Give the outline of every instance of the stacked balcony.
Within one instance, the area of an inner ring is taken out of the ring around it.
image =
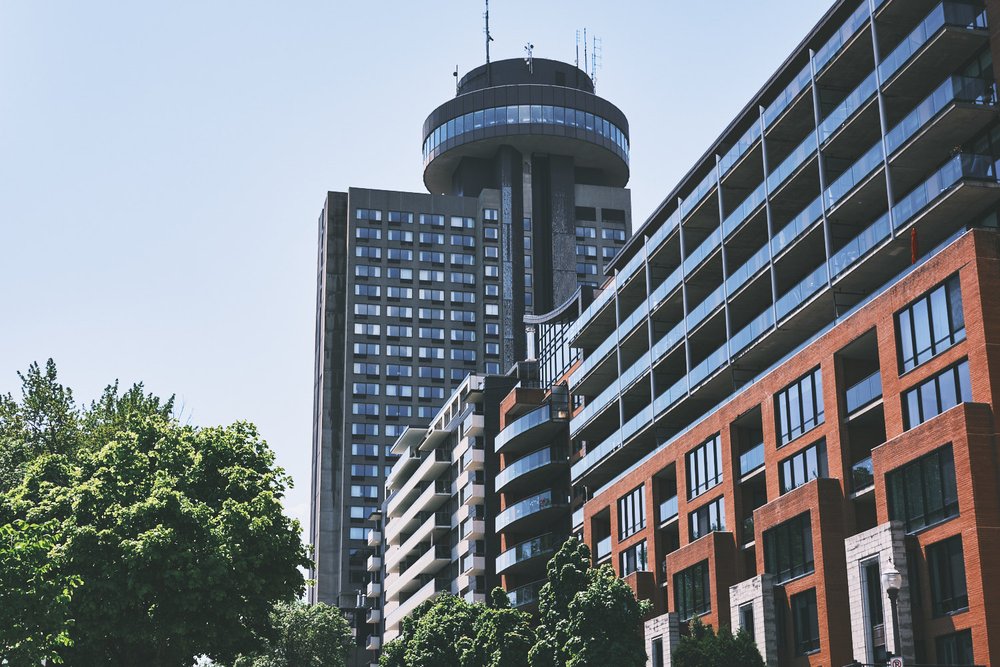
[[[571,330],[572,344],[583,351],[581,364],[570,379],[572,392],[586,401],[571,421],[570,437],[585,444],[585,455],[571,467],[572,483],[595,489],[607,483],[873,295],[909,266],[915,238],[924,253],[948,240],[1000,200],[995,156],[971,139],[997,118],[996,84],[974,67],[975,57],[989,50],[983,7],[957,2],[861,2],[827,41],[797,55],[752,112],[737,121],[716,154],[695,167],[685,185],[653,217],[646,233],[631,244],[632,253]],[[760,453],[747,450],[739,466],[751,466]]]

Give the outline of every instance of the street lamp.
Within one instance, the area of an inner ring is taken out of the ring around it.
[[[896,656],[900,655],[900,644],[899,627],[897,605],[898,595],[902,585],[902,576],[890,560],[889,567],[882,575],[882,584],[890,601],[893,629],[893,648],[891,655]]]

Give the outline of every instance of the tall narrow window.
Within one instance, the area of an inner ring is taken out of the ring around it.
[[[790,601],[793,618],[796,655],[805,655],[818,650],[820,646],[816,594],[815,588],[792,596]]]
[[[827,462],[824,440],[821,440],[780,462],[780,492],[783,494],[813,479],[827,476]]]
[[[747,633],[750,639],[754,640],[755,636],[753,607],[752,603],[747,603],[739,606],[739,625],[740,629]]]
[[[959,276],[955,275],[920,297],[896,315],[900,366],[903,372],[909,371],[965,338],[965,327]]]
[[[704,560],[674,575],[674,587],[675,609],[679,616],[681,621],[686,621],[695,616],[711,612],[710,588],[708,566],[708,561]]]
[[[938,637],[936,640],[937,662],[942,665],[970,665],[974,664],[973,648],[971,630],[962,631]]]
[[[903,407],[905,428],[910,429],[938,415],[960,403],[972,401],[968,360],[963,360],[921,383],[903,394]]]
[[[689,513],[690,540],[694,540],[712,531],[725,531],[724,497],[720,497]]]
[[[688,499],[692,499],[720,483],[722,479],[721,441],[719,435],[717,434],[686,454],[686,469],[688,488]]]
[[[644,484],[640,486],[618,500],[619,541],[622,540],[645,528]]]
[[[952,447],[946,446],[891,471],[886,476],[890,519],[904,522],[906,532],[913,532],[958,515],[959,511]]]
[[[782,583],[802,575],[814,571],[814,564],[810,516],[808,511],[764,532],[765,571],[776,576],[776,583]]]
[[[956,612],[968,608],[968,598],[961,536],[958,535],[927,547],[927,560],[931,588],[932,612],[934,616],[940,616]]]
[[[779,446],[787,443],[822,423],[824,419],[824,412],[822,388],[822,375],[820,367],[812,371],[778,393],[775,397]]]
[[[648,571],[646,541],[643,540],[623,551],[620,555],[620,572],[622,577],[637,571]]]

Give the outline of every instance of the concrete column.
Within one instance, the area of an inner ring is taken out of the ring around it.
[[[778,667],[778,656],[777,620],[774,599],[773,575],[761,574],[730,587],[729,593],[732,628],[734,634],[739,628],[739,608],[751,603],[753,611],[753,636],[767,667]]]
[[[680,626],[678,613],[667,613],[648,620],[644,624],[644,635],[646,647],[647,667],[653,667],[653,644],[656,639],[662,640],[663,652],[663,667],[670,667],[672,652],[676,649],[680,639]]]

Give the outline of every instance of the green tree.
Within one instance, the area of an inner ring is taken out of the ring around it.
[[[57,649],[70,645],[71,620],[69,610],[72,591],[79,583],[78,579],[60,571],[62,556],[58,547],[57,525],[55,521],[40,525],[17,520],[0,526],[0,662],[13,665],[39,665],[44,660],[57,664],[62,662]]]
[[[717,634],[711,626],[703,624],[698,617],[690,622],[690,633],[686,636],[682,637],[672,656],[672,666],[677,667],[728,667],[733,664],[749,667],[764,667],[764,662],[755,643],[746,632],[741,629],[734,636],[728,628],[722,627]]]
[[[537,630],[537,641],[530,653],[531,667],[595,667],[610,664],[626,667],[645,665],[646,659],[641,620],[648,609],[648,603],[637,601],[630,588],[607,567],[594,569],[590,567],[590,552],[588,547],[576,538],[569,538],[547,564],[547,581],[539,593],[540,624]]]
[[[71,393],[59,386],[51,361],[43,374],[35,365],[23,377],[22,402],[5,397],[0,412],[0,449],[14,485],[2,494],[0,525],[21,521],[40,526],[54,525],[61,557],[57,574],[81,582],[68,602],[70,646],[59,647],[58,655],[70,664],[189,666],[199,654],[230,663],[240,654],[253,654],[270,630],[272,604],[297,598],[305,587],[300,568],[309,566],[298,523],[283,515],[281,500],[291,481],[274,463],[274,455],[250,423],[240,422],[227,427],[201,428],[179,424],[172,415],[173,403],[145,393],[140,384],[122,393],[112,384],[98,401],[80,411],[73,406]]]
[[[462,638],[458,643],[461,654],[461,667],[527,667],[529,652],[536,638],[530,623],[531,618],[529,614],[511,608],[508,596],[501,588],[495,588],[491,594],[490,606],[481,611],[474,624],[472,636]]]
[[[405,655],[405,664],[409,667],[463,667],[460,661],[460,644],[463,637],[473,637],[477,619],[483,612],[483,605],[471,604],[460,598],[453,595],[442,595],[434,599],[434,603],[422,614],[407,643]]]
[[[302,602],[278,603],[271,612],[272,635],[264,640],[264,647],[258,654],[251,656],[242,656],[234,662],[234,667],[344,667],[348,654],[354,643],[350,625],[337,608],[324,604],[308,605]]]

